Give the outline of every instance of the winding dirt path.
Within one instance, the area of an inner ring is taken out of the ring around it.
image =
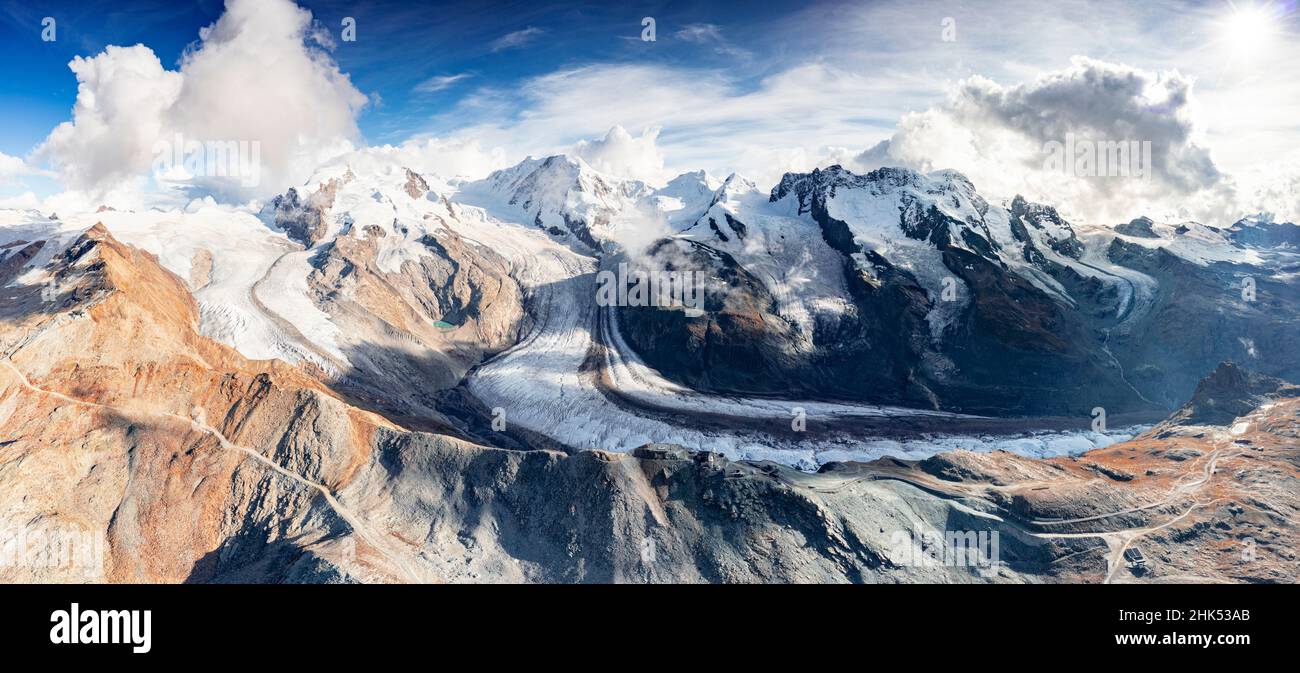
[[[6,356],[0,360],[16,377],[20,385],[25,389],[38,394],[49,396],[73,405],[109,410],[128,418],[141,413],[176,421],[215,438],[222,449],[236,451],[254,460],[278,474],[319,493],[327,503],[362,540],[389,561],[392,567],[398,570],[407,582],[426,583],[432,580],[421,566],[410,563],[409,558],[390,544],[390,536],[375,531],[367,521],[342,503],[334,493],[327,487],[288,470],[254,449],[233,443],[217,429],[195,418],[190,418],[170,412],[124,407],[75,398],[60,392],[35,386],[19,368]]]
[[[1027,526],[1075,524],[1101,520],[1145,510],[1172,505],[1198,492],[1212,480],[1219,462],[1243,454],[1240,450],[1227,452],[1221,447],[1211,452],[1201,464],[1199,472],[1188,482],[1185,475],[1161,501],[1141,506],[1072,519],[1032,519],[1022,522],[995,513],[979,510],[961,502],[961,498],[970,497],[970,493],[953,492],[942,486],[904,475],[874,472],[866,474],[846,477],[837,483],[825,486],[813,486],[778,472],[769,473],[776,479],[789,486],[823,494],[836,494],[857,483],[868,481],[898,481],[945,500],[952,507],[967,514],[997,522],[1011,528],[1016,537],[1044,539],[1073,539],[1092,538],[1102,540],[1107,546],[1107,573],[1102,583],[1113,583],[1121,570],[1126,566],[1123,556],[1125,551],[1141,538],[1174,525],[1200,509],[1214,505],[1226,498],[1194,502],[1185,509],[1163,522],[1155,525],[1100,531],[1087,531],[1067,533],[1051,533],[1032,530]],[[1226,441],[1229,436],[1219,436],[1216,441]]]

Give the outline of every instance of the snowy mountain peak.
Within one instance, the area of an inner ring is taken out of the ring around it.
[[[761,220],[753,217],[750,211],[756,195],[761,198],[761,194],[755,183],[735,173],[731,173],[711,195],[703,211],[691,220],[687,229],[703,226],[712,231],[714,238],[721,242],[725,243],[734,239],[743,240],[749,231],[747,226],[741,218]]]
[[[1114,227],[1115,232],[1123,235],[1147,238],[1159,238],[1154,229],[1155,222],[1150,218],[1145,216],[1141,216],[1126,223],[1120,224]]]
[[[723,184],[703,170],[699,170],[681,174],[669,181],[664,187],[654,190],[652,197],[657,198],[673,198],[685,203],[698,201],[703,198],[711,200],[713,193]]]
[[[875,247],[902,237],[927,242],[935,248],[961,247],[991,258],[998,247],[986,221],[990,206],[978,193],[970,181],[957,171],[937,171],[927,174],[904,168],[883,167],[861,176],[836,165],[807,173],[787,173],[771,192],[770,201],[776,203],[791,199],[790,209],[800,215],[809,214],[825,228],[828,242],[846,254],[858,253],[863,242]]]
[[[665,216],[672,230],[679,231],[694,224],[701,214],[714,202],[715,194],[721,185],[718,180],[702,170],[682,174],[670,180],[664,187],[653,191],[648,198],[649,206]]]
[[[555,155],[540,159],[530,157],[516,166],[496,171],[481,181],[464,185],[460,193],[463,198],[481,205],[498,208],[524,218],[554,236],[573,236],[588,248],[599,249],[606,236],[604,230],[615,216],[642,198],[652,193],[644,182],[613,177],[597,171],[580,158],[567,155]]]
[[[1287,246],[1293,248],[1300,247],[1300,225],[1287,222],[1277,222],[1272,215],[1263,213],[1243,218],[1232,225],[1229,229],[1229,237],[1235,242],[1246,246],[1265,247]]]
[[[719,205],[727,206],[734,211],[737,203],[744,198],[759,191],[755,183],[733,172],[724,181],[714,193],[710,202],[710,208]]]
[[[569,192],[579,192],[600,200],[615,199],[621,197],[634,197],[647,190],[642,181],[621,179],[604,174],[593,168],[579,157],[568,155],[553,155],[543,158],[529,157],[515,166],[493,172],[484,181],[493,191],[508,196],[510,203],[517,205],[564,198]]]
[[[351,224],[361,220],[387,231],[411,228],[407,223],[420,222],[427,208],[426,201],[439,201],[438,191],[449,191],[445,185],[431,186],[424,176],[394,161],[372,161],[359,164],[341,163],[322,168],[305,187],[290,188],[283,194],[275,197],[262,209],[261,218],[271,227],[284,232],[291,238],[308,247],[351,231]]]
[[[856,175],[837,164],[824,169],[818,168],[809,173],[786,172],[781,180],[771,191],[770,201],[775,202],[783,199],[791,194],[795,194],[802,206],[812,194],[834,189],[839,186],[861,186],[863,177]]]
[[[1013,235],[1020,241],[1032,241],[1045,244],[1058,253],[1077,260],[1082,256],[1084,246],[1069,223],[1063,219],[1055,208],[1049,205],[1028,202],[1023,196],[1017,194],[1012,201],[1010,207],[1010,223]],[[1037,230],[1038,236],[1031,237],[1026,226]]]
[[[747,192],[759,190],[754,182],[737,173],[731,173],[723,182],[717,191],[720,193],[725,192]]]
[[[807,210],[813,201],[823,201],[834,198],[838,191],[845,189],[865,190],[876,196],[896,194],[906,195],[908,201],[936,205],[946,211],[973,210],[982,216],[989,206],[977,192],[973,184],[961,173],[948,169],[925,174],[907,168],[883,167],[862,175],[856,174],[837,164],[823,169],[815,169],[809,173],[786,173],[772,190],[770,200],[775,202],[794,194],[798,199],[801,210]]]

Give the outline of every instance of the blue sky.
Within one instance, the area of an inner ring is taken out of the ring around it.
[[[1133,200],[1223,200],[1222,185],[1238,192],[1252,175],[1300,166],[1300,81],[1292,75],[1297,57],[1296,0],[994,1],[910,0],[779,2],[298,2],[312,20],[294,29],[300,12],[285,0],[233,0],[241,20],[219,0],[183,3],[154,0],[59,2],[0,0],[0,199],[31,191],[40,200],[65,191],[122,192],[124,180],[138,170],[146,143],[164,127],[257,139],[270,145],[273,190],[306,178],[312,163],[348,148],[425,143],[411,160],[429,171],[480,172],[539,154],[583,149],[603,169],[650,180],[701,167],[722,176],[735,170],[766,184],[783,173],[835,162],[866,170],[871,159],[922,168],[955,168],[997,191],[1039,192],[1062,203],[1096,201],[1095,184],[1079,190],[1034,176],[1035,148],[1066,133],[1142,134],[1168,146],[1169,170],[1151,191],[1099,194],[1127,209]],[[169,97],[161,108],[73,117],[79,82],[68,64],[75,57],[94,58],[102,72],[83,91],[149,109],[153,97]],[[260,81],[247,87],[216,72],[233,52],[238,76],[257,81],[261,72],[238,66],[240,55],[258,64],[258,41],[276,42],[271,53],[294,62],[307,81]],[[296,146],[282,147],[289,121],[282,90],[308,97],[292,114],[310,120]],[[224,53],[200,39],[200,31],[221,21],[243,36],[223,35]],[[186,74],[184,60],[209,51],[212,63]],[[57,41],[41,42],[41,20],[57,19]],[[641,41],[641,19],[655,17],[657,41]],[[340,41],[343,17],[356,19],[357,41]],[[111,79],[145,68],[140,89]],[[1269,187],[1286,203],[1299,180]],[[45,140],[63,122],[74,122],[57,144]],[[590,145],[618,125],[629,135]],[[143,51],[108,54],[108,45],[138,45]],[[83,166],[96,163],[130,165],[124,172]]]
[[[628,4],[601,2],[419,2],[384,0],[363,2],[305,0],[297,4],[310,10],[316,22],[335,36],[332,56],[358,89],[373,99],[358,121],[369,142],[400,142],[416,132],[437,130],[429,121],[452,109],[459,96],[484,86],[508,86],[523,79],[587,62],[643,62],[698,66],[734,64],[734,57],[716,51],[715,45],[674,39],[672,34],[688,26],[715,25],[750,52],[779,53],[785,47],[770,29],[807,2],[766,1],[762,12],[753,12],[753,3],[649,2]],[[98,0],[63,2],[25,2],[6,0],[0,7],[0,65],[6,85],[0,94],[0,151],[17,156],[27,153],[57,124],[67,119],[76,95],[76,81],[66,65],[74,56],[91,56],[109,45],[147,44],[167,67],[176,68],[183,51],[222,14],[224,3],[218,0],[198,0],[194,2]],[[459,76],[454,84],[432,95],[414,89],[431,78]],[[660,39],[651,45],[640,40],[642,17],[655,16]],[[338,42],[344,17],[354,17],[359,31],[356,42]],[[41,42],[42,18],[57,19],[57,41]],[[528,36],[515,48],[494,48],[493,43],[513,33]]]

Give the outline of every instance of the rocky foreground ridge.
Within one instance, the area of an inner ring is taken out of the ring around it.
[[[8,285],[0,305],[0,526],[7,539],[93,541],[91,562],[33,562],[20,556],[0,562],[0,581],[250,582],[890,582],[1185,581],[1294,582],[1300,439],[1300,399],[1294,388],[1221,366],[1184,411],[1134,440],[1072,458],[1034,460],[1007,453],[950,452],[925,460],[833,464],[812,475],[769,463],[734,462],[669,446],[647,446],[633,453],[501,450],[439,432],[415,431],[299,368],[273,360],[252,360],[199,334],[199,311],[185,281],[163,268],[154,256],[118,242],[106,228],[96,225],[50,263],[59,283],[55,297],[34,286]],[[947,532],[998,540],[994,563],[958,563],[923,540]]]

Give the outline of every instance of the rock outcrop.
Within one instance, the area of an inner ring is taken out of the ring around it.
[[[1208,376],[1200,381],[1192,398],[1168,419],[1168,423],[1179,425],[1227,425],[1276,397],[1300,397],[1300,388],[1277,378],[1247,371],[1230,362],[1223,362]]]
[[[947,453],[928,460],[831,464],[815,475],[768,463],[738,462],[668,446],[649,446],[630,454],[504,450],[408,428],[349,402],[300,369],[275,361],[251,361],[197,333],[198,311],[184,281],[97,225],[50,262],[63,290],[58,302],[43,301],[33,286],[0,305],[0,529],[49,544],[51,530],[101,552],[89,562],[14,562],[0,566],[4,580],[147,582],[495,582],[775,582],[1294,581],[1300,403],[1295,390],[1225,365],[1204,383],[1182,424],[1076,458],[1034,460],[1005,453]],[[1213,414],[1237,414],[1232,432],[1196,424],[1211,398]],[[1140,578],[1122,566],[1123,552],[1139,545],[1152,562]],[[951,556],[970,544],[993,556]]]

